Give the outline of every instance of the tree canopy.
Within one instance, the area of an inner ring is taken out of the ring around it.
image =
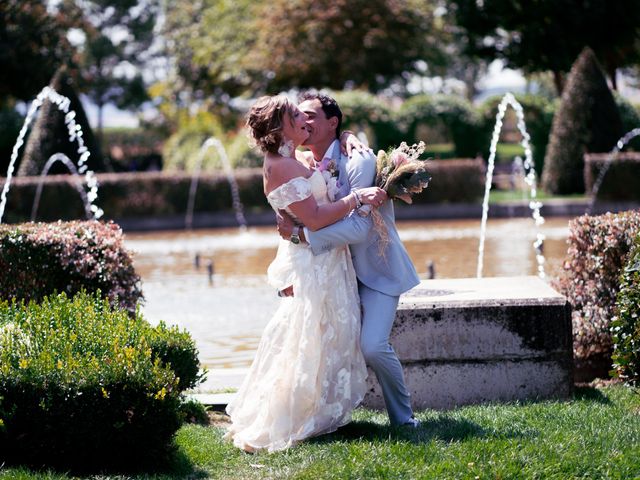
[[[26,101],[31,100],[41,89],[47,85],[59,65],[69,60],[72,54],[72,49],[66,38],[67,23],[62,15],[48,13],[45,2],[38,0],[3,0],[0,5],[0,104],[10,97]]]
[[[616,83],[615,74],[619,68],[636,63],[640,60],[640,3],[636,0],[534,0],[450,0],[448,8],[453,11],[457,24],[466,32],[467,52],[489,59],[502,58],[511,68],[520,68],[526,73],[553,71],[556,88],[561,92],[564,82],[564,76],[584,47],[589,46],[600,60],[615,88]]]

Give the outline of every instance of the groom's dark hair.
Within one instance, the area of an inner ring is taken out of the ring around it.
[[[303,91],[299,96],[299,103],[310,100],[317,100],[321,103],[323,112],[324,112],[327,119],[334,117],[338,117],[338,123],[336,127],[336,138],[340,138],[340,133],[342,121],[342,112],[335,99],[325,93],[314,90]]]

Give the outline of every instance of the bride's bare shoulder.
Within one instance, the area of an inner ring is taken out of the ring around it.
[[[265,182],[265,193],[268,193],[296,177],[304,177],[308,176],[308,170],[296,159],[288,157],[274,157],[266,156],[263,170]]]

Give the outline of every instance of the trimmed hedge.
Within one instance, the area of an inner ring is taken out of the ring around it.
[[[429,160],[426,165],[427,170],[432,178],[427,188],[422,193],[412,196],[414,204],[435,203],[475,203],[481,201],[484,193],[484,186],[486,171],[485,163],[481,158],[476,159],[463,159]]]
[[[548,193],[557,194],[584,193],[585,189],[583,173],[584,167],[584,153],[609,152],[623,134],[620,114],[601,68],[593,51],[586,46],[572,67],[563,92],[561,103],[554,117],[544,164],[542,179],[542,186]]]
[[[601,200],[622,201],[640,201],[640,152],[621,152],[613,157],[609,154],[587,154],[584,158],[584,175],[586,192],[590,194],[601,170],[611,161],[597,193],[597,199]]]
[[[122,232],[117,224],[92,221],[82,222],[60,222],[48,224],[31,223],[18,225],[0,225],[0,298],[40,301],[46,296],[55,292],[63,292],[72,295],[84,289],[89,292],[101,291],[113,305],[119,305],[133,314],[142,295],[139,276],[135,272],[131,256],[122,244]]]
[[[100,471],[104,469],[137,469],[157,465],[171,451],[172,437],[184,419],[181,409],[181,385],[174,372],[154,349],[157,339],[168,333],[152,328],[139,314],[132,319],[125,311],[112,308],[106,300],[81,292],[71,299],[64,294],[43,298],[41,304],[0,301],[0,457],[3,462],[78,471]]]
[[[640,387],[640,234],[635,239],[634,246],[627,263],[622,272],[620,290],[617,296],[616,315],[611,324],[611,328],[614,346],[614,350],[612,355],[614,375],[633,387]]]
[[[569,222],[569,246],[566,259],[563,266],[563,273],[553,286],[566,297],[572,306],[573,340],[574,357],[579,360],[585,360],[597,356],[609,358],[612,348],[612,340],[610,330],[610,323],[615,311],[616,297],[619,291],[619,278],[633,244],[634,239],[640,230],[640,211],[629,211],[624,213],[595,216],[584,215]]]
[[[115,219],[181,215],[185,215],[192,175],[184,172],[131,172],[116,174],[96,174],[99,183],[98,198],[95,203],[105,211],[105,218]],[[37,220],[42,221],[69,220],[84,217],[84,209],[78,193],[69,182],[78,181],[69,175],[45,177]],[[231,191],[225,173],[203,174],[199,176],[194,208],[194,213],[208,213],[222,211],[233,211]],[[4,221],[11,223],[24,222],[30,218],[33,200],[39,179],[32,177],[15,177],[13,181],[8,195]],[[246,210],[256,209],[263,210],[270,208],[263,194],[262,175],[261,169],[239,169],[234,172],[239,188],[241,200]]]
[[[147,172],[131,172],[118,174],[97,174],[99,189],[96,204],[105,211],[104,218],[117,220],[122,219],[185,215],[192,176],[187,173]],[[477,185],[478,175],[484,176],[484,167],[474,160],[465,159],[459,161],[447,160],[443,164],[433,160],[432,182],[424,194],[429,202],[466,202],[476,195],[475,187],[467,193],[459,186],[468,184]],[[42,221],[69,220],[84,217],[84,209],[76,190],[71,183],[78,180],[68,175],[45,177],[37,220]],[[194,213],[233,212],[231,191],[226,177],[223,173],[204,174],[199,176]],[[30,217],[34,195],[39,180],[34,177],[15,177],[8,195],[8,201],[4,219],[8,223],[26,222]],[[239,169],[234,172],[245,211],[266,211],[270,209],[263,192],[262,169]],[[440,188],[436,185],[447,185],[447,188]]]

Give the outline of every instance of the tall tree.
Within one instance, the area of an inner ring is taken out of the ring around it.
[[[425,61],[430,70],[447,62],[440,44],[433,3],[413,0],[273,0],[258,21],[259,37],[252,55],[253,62],[271,75],[270,86],[272,90],[291,87],[325,86],[340,90],[348,86],[364,88],[372,92],[377,92],[395,81],[406,81],[413,72],[420,72],[419,61]]]
[[[47,12],[46,2],[39,0],[1,0],[0,5],[0,104],[5,103],[10,96],[25,101],[30,101],[41,89],[47,85],[57,68],[63,63],[69,60],[72,54],[72,49],[66,38],[66,21],[62,15]]]
[[[80,78],[79,86],[98,107],[98,134],[101,135],[103,124],[103,109],[106,104],[114,103],[121,108],[135,108],[148,98],[142,77],[142,71],[146,63],[152,59],[155,27],[160,10],[160,0],[63,0],[59,7],[60,13],[75,21],[75,25],[84,33],[84,40],[81,44]]]
[[[253,0],[204,0],[195,2],[191,0],[177,0],[167,4],[166,17],[164,31],[167,53],[171,59],[173,69],[171,81],[168,85],[174,90],[173,101],[178,104],[208,99],[221,109],[230,99],[254,88],[259,74],[248,58],[250,52],[255,46],[257,36],[255,22],[264,6]]]
[[[526,73],[553,71],[556,88],[561,94],[566,74],[575,59],[585,46],[589,46],[599,58],[614,88],[616,88],[616,73],[619,68],[637,63],[640,59],[640,3],[636,0],[534,0],[451,0],[448,7],[453,13],[459,26],[466,32],[468,53],[489,59],[503,58],[508,66],[521,69]]]

